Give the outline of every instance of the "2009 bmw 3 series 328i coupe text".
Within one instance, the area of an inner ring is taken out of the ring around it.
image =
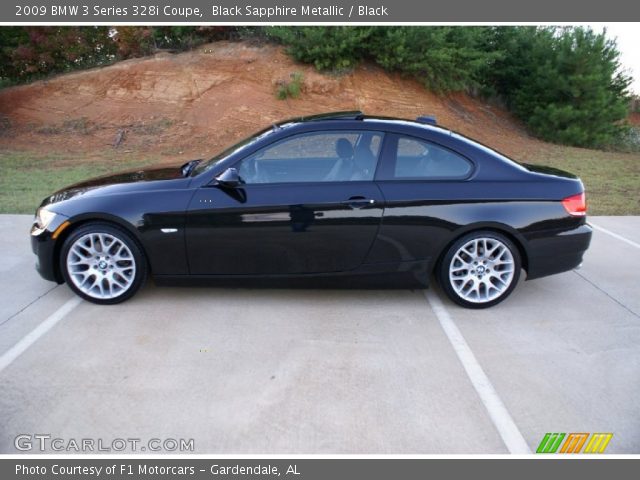
[[[421,117],[414,121],[366,116],[358,112],[340,112],[290,120],[267,128],[206,161],[194,160],[179,167],[142,170],[94,179],[68,187],[46,198],[38,209],[31,233],[32,247],[37,256],[37,269],[45,279],[66,284],[84,299],[101,304],[119,303],[131,297],[151,274],[160,281],[194,278],[320,279],[332,285],[357,280],[383,280],[379,285],[427,285],[433,272],[448,296],[456,303],[471,308],[490,307],[505,299],[515,287],[523,268],[528,280],[577,268],[592,236],[587,224],[584,188],[577,176],[555,169],[516,163],[493,150],[437,125],[432,117]]]

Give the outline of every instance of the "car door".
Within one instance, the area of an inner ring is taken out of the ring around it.
[[[233,188],[218,184],[201,187],[194,195],[188,209],[186,239],[190,272],[197,275],[257,275],[326,273],[353,270],[362,264],[375,239],[383,212],[383,196],[373,179],[383,136],[379,131],[311,131],[294,135],[262,148],[234,165],[243,183]]]
[[[429,271],[445,241],[449,238],[451,231],[468,222],[478,203],[465,201],[470,183],[466,181],[474,173],[474,163],[463,155],[445,146],[423,138],[397,134],[388,134],[385,139],[384,151],[376,175],[376,181],[385,198],[384,220],[370,255],[370,262],[395,263],[425,262]]]

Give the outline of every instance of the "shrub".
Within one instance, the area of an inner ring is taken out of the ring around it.
[[[154,47],[162,49],[170,49],[182,51],[189,50],[205,43],[234,37],[236,32],[236,27],[220,26],[159,26],[153,28]]]
[[[500,53],[485,51],[482,47],[489,28],[483,27],[345,27],[272,27],[267,29],[268,36],[286,45],[288,53],[298,61],[313,64],[318,70],[343,71],[353,68],[366,59],[376,62],[386,70],[399,72],[417,79],[430,88],[440,91],[463,90],[477,86],[479,72],[493,61]]]
[[[114,39],[117,45],[118,55],[122,58],[142,57],[150,54],[155,49],[154,32],[153,27],[123,26],[118,26],[115,31]]]
[[[49,27],[34,26],[26,27],[0,27],[0,87],[41,78],[47,75],[112,63],[117,59],[140,57],[151,54],[158,48],[167,48],[179,50],[187,50],[203,43],[233,36],[236,27],[210,26],[191,27],[187,26],[148,27],[144,26],[118,26],[113,28],[97,26]]]
[[[290,74],[290,81],[279,81],[277,85],[276,97],[281,100],[285,100],[290,97],[295,99],[299,97],[302,89],[303,81],[303,74],[299,72],[294,72]]]
[[[354,68],[357,64],[365,58],[368,51],[367,47],[375,29],[371,27],[351,27],[345,26],[323,27],[279,27],[267,27],[267,34],[269,38],[286,45],[288,53],[295,59],[302,62],[313,64],[319,71],[340,71]]]
[[[459,90],[467,90],[480,86],[479,77],[482,70],[490,67],[496,59],[500,57],[500,53],[489,51],[483,48],[489,29],[482,27],[445,27],[386,27],[379,29],[370,45],[370,55],[373,60],[387,70],[397,71],[417,79],[430,89],[443,92]]]
[[[5,83],[26,81],[52,73],[59,73],[75,69],[101,65],[112,62],[115,57],[116,48],[109,35],[108,27],[32,27],[0,27],[0,77]]]

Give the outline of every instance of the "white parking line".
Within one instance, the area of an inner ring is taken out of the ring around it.
[[[73,297],[52,314],[0,357],[0,373],[40,338],[82,302],[81,297]]]
[[[439,321],[457,356],[464,368],[472,384],[479,396],[493,423],[507,448],[511,454],[528,454],[532,452],[514,421],[489,380],[463,336],[434,290],[430,289],[425,291],[426,298]]]
[[[595,229],[609,235],[630,245],[640,249],[640,244],[637,243],[624,237],[613,232],[600,226],[596,225],[589,221],[589,225]]]

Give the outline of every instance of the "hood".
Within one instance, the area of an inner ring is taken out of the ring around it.
[[[161,188],[159,184],[167,181],[176,180],[182,180],[187,181],[190,179],[184,177],[180,166],[175,166],[171,167],[158,167],[134,170],[117,173],[94,178],[68,186],[56,192],[44,200],[40,206],[43,206],[68,200],[81,195],[102,195]]]
[[[98,177],[71,185],[67,189],[81,188],[82,189],[114,185],[119,185],[133,183],[175,179],[183,177],[180,167],[165,167],[159,168],[154,168],[127,171]]]

